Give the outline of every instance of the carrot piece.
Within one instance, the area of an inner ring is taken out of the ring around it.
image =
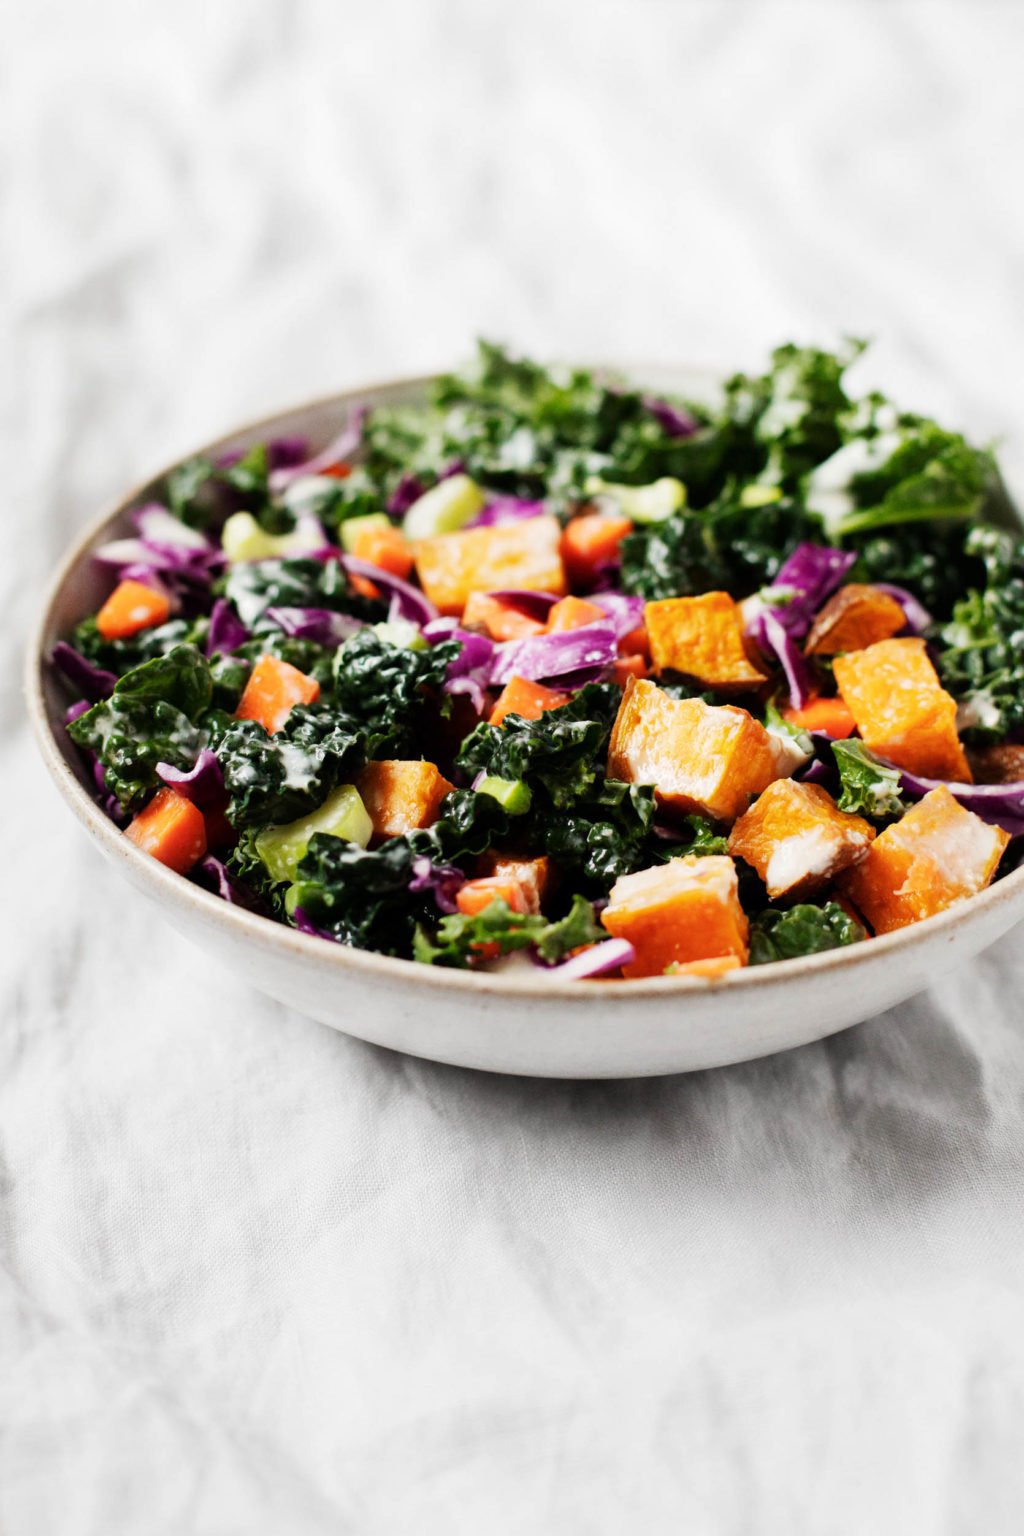
[[[659,673],[667,669],[682,672],[712,689],[747,691],[758,688],[765,680],[765,672],[752,664],[745,647],[742,615],[734,599],[725,591],[709,591],[699,596],[675,598],[645,604],[645,620],[655,670]]]
[[[501,725],[507,714],[515,713],[528,720],[538,720],[545,711],[559,707],[568,701],[569,695],[514,675],[503,689],[497,700],[489,718],[490,725]]]
[[[539,912],[550,882],[550,864],[546,855],[531,860],[515,858],[509,855],[490,851],[481,856],[477,867],[482,870],[483,876],[513,881],[519,888],[527,903],[527,910],[533,913]]]
[[[617,559],[621,542],[632,530],[633,524],[628,518],[590,513],[585,513],[571,520],[562,533],[561,554],[570,581],[575,585],[586,586],[592,585],[602,566]]]
[[[573,596],[568,596],[555,603],[549,614],[546,628],[549,633],[567,632],[606,619],[607,615],[598,605]]]
[[[790,705],[781,710],[783,717],[787,722],[804,730],[823,733],[835,740],[847,739],[857,729],[854,717],[843,699],[837,696],[833,698],[815,697],[801,708]]]
[[[489,876],[468,881],[461,887],[456,896],[457,909],[465,915],[472,916],[478,915],[487,909],[494,900],[503,899],[513,912],[524,913],[529,911],[528,903],[521,886],[514,880],[508,877]]]
[[[545,623],[524,612],[511,603],[484,592],[474,592],[469,595],[462,617],[462,625],[467,629],[485,629],[492,639],[499,641],[527,638],[544,633],[546,629]]]
[[[166,866],[181,874],[186,874],[207,851],[207,837],[204,816],[194,804],[172,787],[167,786],[159,790],[141,812],[134,817],[125,834],[136,846]]]
[[[340,479],[348,478],[352,472],[352,466],[345,461],[341,461],[326,467],[320,468],[317,472],[319,476]]]
[[[414,562],[412,549],[402,532],[397,527],[365,526],[356,533],[352,551],[354,556],[404,580],[408,578]]]
[[[623,656],[638,654],[650,659],[651,652],[649,638],[646,625],[642,623],[619,640],[618,645],[618,653]]]
[[[440,803],[453,788],[434,763],[418,760],[375,760],[367,763],[354,782],[372,822],[375,841],[380,841],[432,825],[436,820]]]
[[[110,595],[96,616],[97,627],[103,639],[112,640],[127,638],[143,630],[166,622],[170,613],[170,602],[168,596],[134,579],[121,582]]]
[[[294,705],[315,703],[321,693],[319,683],[288,663],[269,654],[264,654],[258,659],[248,680],[236,713],[237,719],[258,721],[271,735],[282,729]]]
[[[645,659],[641,654],[619,655],[613,665],[613,679],[620,687],[624,688],[629,678],[634,677],[642,679],[648,677],[648,667]]]

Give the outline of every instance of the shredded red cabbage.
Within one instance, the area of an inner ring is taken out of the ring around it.
[[[363,622],[355,617],[327,609],[277,606],[272,606],[265,610],[264,617],[291,637],[311,641],[326,647],[336,647],[364,627]]]
[[[526,520],[546,514],[547,508],[543,501],[529,500],[510,496],[491,499],[478,514],[467,523],[467,528],[508,524]]]
[[[658,396],[646,395],[642,397],[642,404],[649,414],[654,417],[667,435],[676,438],[685,438],[693,435],[698,431],[699,425],[697,421],[688,411]]]
[[[933,616],[916,597],[905,588],[885,582],[873,583],[877,588],[893,597],[903,609],[908,628],[916,635],[924,634],[934,622]]]
[[[587,599],[604,610],[615,627],[617,638],[621,639],[644,623],[644,599],[614,590],[592,593]]]
[[[559,680],[577,687],[614,663],[617,653],[617,634],[613,624],[596,622],[568,632],[534,636],[496,646],[491,681],[497,684],[507,683],[514,675],[532,681]]]
[[[546,623],[550,610],[559,599],[554,595],[529,589],[502,589],[487,593],[488,596],[500,602],[513,607],[528,617],[540,623]]]
[[[446,915],[457,911],[456,895],[466,880],[466,876],[454,866],[433,862],[426,854],[415,857],[412,866],[413,875],[408,887],[409,891],[416,894],[427,892],[431,893],[439,910]]]
[[[60,640],[53,648],[51,659],[72,685],[92,704],[110,696],[117,682],[115,675],[90,661],[66,642]]]
[[[391,617],[400,617],[422,625],[440,617],[437,608],[420,589],[370,563],[351,556],[341,554],[336,557],[348,574],[362,577],[370,581],[380,590],[389,594],[391,598]]]
[[[235,612],[231,604],[225,598],[220,598],[215,601],[210,617],[204,654],[209,657],[217,653],[230,654],[251,638],[250,632]]]
[[[164,762],[157,763],[155,771],[162,782],[176,790],[200,809],[206,811],[222,810],[227,802],[227,794],[221,769],[216,756],[211,749],[204,747],[200,752],[193,767],[186,771]]]
[[[199,882],[229,904],[236,905],[255,912],[265,912],[264,904],[257,895],[235,878],[220,859],[208,854],[196,864],[193,873],[199,878]]]
[[[780,620],[779,610],[768,608],[758,613],[747,632],[764,653],[768,656],[774,655],[783,669],[786,679],[791,703],[801,709],[808,701],[812,692],[810,671],[799,648]]]
[[[314,476],[341,463],[348,461],[362,446],[364,426],[369,414],[369,407],[360,404],[354,408],[341,432],[322,450],[312,458],[273,470],[269,478],[270,489],[274,492],[281,491],[300,477]]]
[[[387,501],[386,509],[391,518],[402,518],[412,505],[426,493],[427,487],[424,482],[412,473],[406,472],[401,477]]]
[[[561,980],[574,980],[595,978],[616,970],[633,961],[636,957],[634,946],[625,939],[612,938],[595,944],[564,961],[546,968],[549,975]]]

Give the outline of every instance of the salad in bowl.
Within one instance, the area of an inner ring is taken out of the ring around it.
[[[546,367],[484,344],[472,369],[435,380],[425,401],[356,408],[326,448],[289,435],[181,464],[133,514],[134,530],[95,549],[104,600],[53,647],[52,664],[68,686],[66,731],[91,776],[97,802],[131,845],[226,902],[324,941],[431,967],[500,974],[511,966],[566,981],[680,977],[715,985],[741,971],[874,942],[967,901],[1016,867],[1024,818],[1024,540],[1014,526],[991,451],[874,393],[855,397],[845,380],[859,344],[837,354],[784,345],[763,374],[731,377],[712,404],[646,391],[605,372]]]

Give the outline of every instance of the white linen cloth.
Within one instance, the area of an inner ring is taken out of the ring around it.
[[[687,1532],[687,1536],[1019,1532],[1024,1504],[1024,1156],[1021,932],[921,999],[829,1042],[758,1063],[664,1081],[584,1085],[493,1078],[392,1056],[288,1013],[186,946],[93,855],[43,777],[20,712],[20,652],[47,573],[76,529],[132,480],[238,421],[329,389],[458,361],[478,331],[553,355],[757,365],[775,341],[866,332],[880,342],[861,375],[984,436],[1005,436],[1010,469],[1021,459],[1024,221],[1020,189],[1022,15],[1018,6],[600,3],[180,3],[159,6],[38,0],[6,12],[0,130],[5,507],[2,573],[3,1019],[0,1042],[0,1529],[8,1536]]]

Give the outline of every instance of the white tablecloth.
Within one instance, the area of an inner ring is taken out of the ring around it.
[[[1006,444],[1010,467],[1020,458],[1024,256],[1022,11],[1009,3],[920,6],[443,1],[364,5],[289,0],[151,5],[37,0],[5,16],[0,131],[5,502],[2,613],[3,940],[0,968],[0,1530],[10,1536],[676,1532],[712,1536],[1019,1532],[1024,1504],[1023,979],[1019,932],[932,994],[829,1042],[764,1062],[685,1078],[610,1086],[502,1080],[398,1058],[287,1013],[180,942],[98,861],[43,779],[22,719],[17,682],[24,636],[46,573],[73,532],[125,484],[238,420],[338,386],[457,361],[478,331],[553,355],[757,364],[776,340],[866,332],[879,342],[862,376]]]

